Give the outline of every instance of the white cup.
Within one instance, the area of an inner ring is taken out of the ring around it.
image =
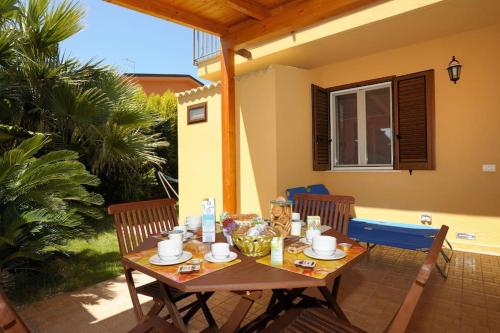
[[[178,225],[180,226],[176,226],[172,229],[174,230],[178,230],[182,231],[184,236],[187,234],[187,226],[185,225]]]
[[[301,222],[299,221],[292,221],[291,226],[291,235],[294,236],[300,236],[301,234]]]
[[[313,239],[321,235],[321,231],[316,229],[309,229],[307,230],[306,231],[306,239],[308,243],[312,243]]]
[[[158,242],[158,255],[162,261],[169,261],[177,259],[182,255],[183,249],[182,245],[182,241],[171,239],[167,240],[165,240]]]
[[[202,217],[200,216],[187,216],[185,220],[185,224],[189,230],[196,230],[200,228],[202,223]]]
[[[211,250],[212,256],[216,259],[223,259],[229,257],[230,253],[229,244],[227,243],[213,243],[211,246]]]
[[[334,254],[336,250],[336,238],[331,236],[317,236],[313,238],[312,243],[312,247],[313,251],[319,255],[328,256],[330,256]]]
[[[292,212],[292,221],[300,221],[300,213]]]
[[[171,240],[178,240],[182,242],[184,237],[183,231],[181,230],[177,230],[175,229],[168,232],[168,238]]]

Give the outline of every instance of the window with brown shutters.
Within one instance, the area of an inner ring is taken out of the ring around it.
[[[422,72],[415,73],[394,78],[393,86],[394,106],[393,104],[394,120],[394,168],[402,170],[431,170],[435,169],[434,147],[434,70],[430,70]]]
[[[313,170],[318,171],[327,170],[331,170],[331,139],[330,135],[331,131],[330,126],[330,107],[329,96],[330,94],[328,90],[312,84],[312,100],[313,140]]]
[[[435,170],[434,135],[434,70],[429,70],[397,77],[393,76],[328,88],[327,89],[312,85],[313,151],[313,170],[380,170],[384,169],[409,170]]]

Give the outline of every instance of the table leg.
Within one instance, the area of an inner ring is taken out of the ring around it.
[[[304,288],[300,288],[298,289],[293,289],[286,293],[281,290],[273,290],[273,295],[276,295],[275,299],[278,301],[273,305],[268,305],[266,312],[262,314],[254,320],[239,330],[238,332],[243,333],[247,333],[262,330],[266,326],[269,321],[274,319],[278,316],[281,311],[285,310],[293,305],[293,301],[306,289]]]
[[[217,325],[206,303],[206,299],[208,299],[208,297],[205,298],[203,294],[199,293],[196,293],[196,296],[200,305],[202,311],[208,323],[209,327],[217,328]]]
[[[172,301],[172,296],[168,288],[169,287],[162,283],[159,284],[161,294],[165,305],[166,308],[167,306],[168,312],[169,312],[173,322],[173,324],[183,332],[187,332],[187,327],[182,318],[176,306]]]
[[[332,292],[329,291],[327,287],[318,287],[319,290],[331,309],[335,312],[338,317],[339,318],[345,321],[349,322],[348,318],[347,317],[338,304],[336,298],[337,298],[338,286],[339,282],[335,281],[332,290]]]
[[[242,296],[234,311],[231,314],[228,320],[222,327],[220,331],[222,333],[232,333],[236,332],[239,328],[243,320],[247,314],[254,302],[262,296],[262,290],[257,290],[255,291],[248,291],[242,295]]]

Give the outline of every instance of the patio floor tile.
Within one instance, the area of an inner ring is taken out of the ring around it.
[[[412,319],[408,332],[418,333],[437,332],[500,332],[500,257],[460,252],[455,251],[447,280],[434,271]],[[339,303],[353,323],[369,332],[383,332],[403,300],[426,255],[417,252],[377,246],[354,269],[343,276],[339,297]],[[69,332],[73,333],[84,332],[88,333],[99,332],[125,332],[134,326],[135,322],[127,287],[123,276],[106,281],[81,291],[63,294],[20,308],[20,312],[30,325],[37,328],[35,332],[50,333]],[[229,292],[221,292],[213,295],[207,302],[218,325],[222,325],[239,301],[239,297]],[[244,324],[264,313],[271,295],[270,291],[265,291],[262,298],[252,305]],[[188,324],[188,332],[201,332],[206,326],[206,319],[199,311]],[[133,277],[140,283],[147,283],[151,279],[138,273]],[[146,296],[139,298],[146,308],[152,304]],[[191,297],[180,303],[184,305],[192,301]]]

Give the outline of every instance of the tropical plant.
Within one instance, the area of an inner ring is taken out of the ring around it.
[[[59,43],[79,32],[82,28],[81,20],[85,12],[75,2],[64,0],[51,5],[49,0],[32,0],[22,1],[0,0],[0,123],[16,126],[17,131],[7,131],[0,129],[0,137],[20,138],[12,134],[25,133],[20,130],[50,134],[52,141],[46,149],[70,149],[78,152],[81,160],[92,173],[104,180],[101,189],[113,184],[111,201],[130,199],[141,192],[140,186],[151,183],[150,171],[152,167],[161,167],[166,160],[158,155],[158,151],[168,145],[160,133],[155,133],[155,128],[163,121],[158,113],[144,112],[144,103],[134,97],[140,93],[138,88],[111,68],[94,61],[83,63],[76,59],[68,57],[61,53]]]
[[[154,128],[155,132],[161,133],[168,143],[168,145],[159,150],[159,154],[165,158],[166,162],[164,169],[166,174],[174,178],[178,178],[178,157],[177,134],[177,99],[175,95],[172,91],[166,91],[163,95],[153,94],[148,95],[141,91],[137,96],[144,104],[143,108],[145,112],[155,117],[159,116],[160,120]]]
[[[52,151],[43,155],[36,157],[40,150],[49,143],[50,139],[37,133],[31,138],[23,141],[15,147],[3,153],[0,159],[0,269],[11,269],[21,265],[26,265],[27,261],[43,259],[46,254],[44,250],[49,246],[60,244],[80,234],[85,227],[84,217],[100,218],[100,213],[95,206],[104,203],[101,195],[87,191],[87,186],[96,187],[99,183],[99,179],[88,172],[83,164],[78,161],[78,154],[72,151],[64,150]]]

